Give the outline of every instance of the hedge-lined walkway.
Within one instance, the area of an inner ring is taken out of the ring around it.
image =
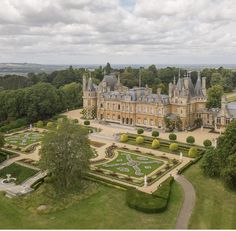
[[[196,198],[196,194],[193,186],[184,176],[180,175],[178,175],[175,179],[182,187],[184,191],[184,201],[181,209],[177,219],[176,226],[175,228],[178,229],[187,229],[188,227],[189,220],[191,216],[193,209],[195,205]]]

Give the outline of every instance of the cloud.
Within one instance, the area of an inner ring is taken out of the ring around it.
[[[51,63],[76,63],[103,63],[107,61],[122,63],[127,62],[134,63],[147,62],[151,63],[166,62],[199,62],[200,58],[205,62],[213,63],[220,60],[226,63],[233,63],[232,58],[236,58],[236,34],[235,30],[236,22],[236,1],[232,0],[151,0],[147,1],[143,0],[80,0],[76,1],[72,0],[2,0],[0,11],[0,62],[13,61]]]

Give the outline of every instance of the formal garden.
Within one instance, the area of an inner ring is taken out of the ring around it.
[[[145,181],[147,186],[152,184],[170,171],[174,168],[180,164],[179,160],[174,158],[169,158],[165,156],[158,156],[158,157],[151,153],[145,153],[138,151],[129,150],[128,148],[118,148],[115,144],[106,149],[106,158],[93,163],[90,167],[91,171],[89,174],[89,177],[96,178],[102,181],[108,182],[111,184],[118,185],[122,187],[126,187],[127,185],[131,187],[135,187],[137,186],[141,187],[145,185]]]
[[[33,151],[35,148],[41,141],[44,135],[44,133],[36,130],[27,130],[19,132],[18,132],[8,135],[5,136],[5,140],[6,144],[5,143],[5,148],[14,150],[28,153]]]

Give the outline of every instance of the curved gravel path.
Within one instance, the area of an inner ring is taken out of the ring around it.
[[[178,229],[186,229],[188,228],[188,224],[194,207],[196,199],[196,195],[195,190],[193,186],[184,176],[180,175],[177,175],[175,179],[182,187],[184,191],[184,201],[182,207],[178,216],[175,228]]]

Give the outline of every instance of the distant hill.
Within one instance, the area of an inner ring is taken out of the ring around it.
[[[68,67],[68,65],[44,65],[40,64],[22,63],[0,63],[0,75],[14,74],[25,75],[26,75],[31,72],[38,73],[43,72],[50,73],[56,70],[60,70],[64,69]]]
[[[9,74],[15,74],[22,75],[26,76],[28,72],[29,73],[31,72],[38,73],[43,72],[50,73],[57,70],[62,70],[67,68],[71,65],[49,65],[44,64],[24,63],[0,63],[0,76],[6,75]],[[157,69],[158,68],[163,68],[168,66],[173,67],[178,67],[186,69],[195,70],[200,70],[206,68],[220,68],[218,67],[222,66],[225,68],[236,69],[236,64],[221,64],[223,65],[217,64],[156,64]],[[145,68],[151,65],[147,64],[111,64],[112,67],[116,69],[122,69],[128,66],[130,66],[134,68],[145,67]],[[75,68],[87,68],[91,69],[101,66],[98,64],[79,64],[77,65],[72,65]],[[100,65],[105,66],[105,63]]]

